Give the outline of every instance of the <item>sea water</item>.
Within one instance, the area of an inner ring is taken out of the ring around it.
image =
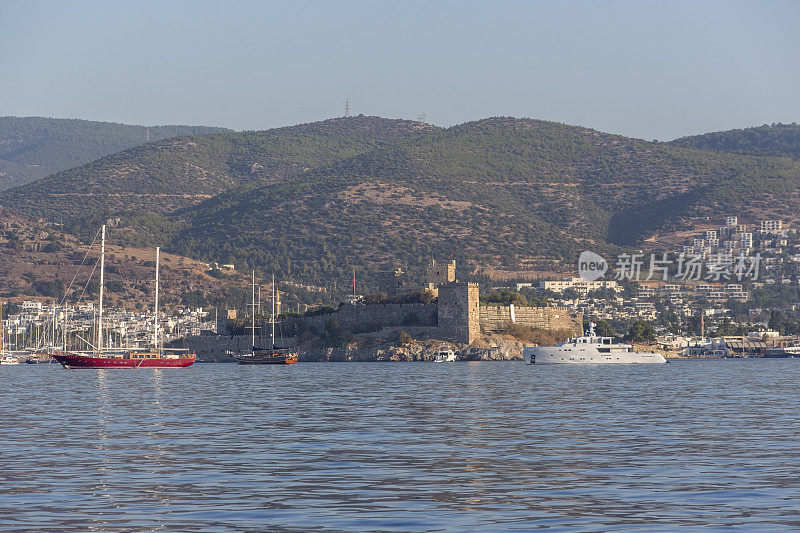
[[[231,364],[197,364],[185,369],[65,370],[55,365],[4,366],[0,371],[0,530],[72,531],[388,531],[623,530],[728,529],[773,531],[800,528],[800,360],[710,360],[673,362],[665,365],[529,366],[519,363],[301,363],[290,366],[239,366]]]

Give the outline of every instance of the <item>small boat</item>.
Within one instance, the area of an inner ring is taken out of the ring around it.
[[[252,307],[253,311],[251,320],[252,338],[251,351],[248,353],[234,354],[233,356],[236,363],[244,365],[287,364],[293,364],[298,362],[299,357],[297,351],[287,348],[279,347],[275,345],[275,280],[273,274],[272,285],[273,294],[272,297],[272,339],[270,348],[259,348],[255,346],[255,274],[253,270],[252,279]]]
[[[158,312],[159,260],[160,248],[156,248],[156,259],[155,316],[153,342],[153,349],[103,349],[103,305],[104,283],[105,243],[106,226],[102,225],[102,231],[100,266],[100,283],[97,340],[95,350],[86,352],[58,351],[47,354],[56,360],[66,369],[81,368],[178,368],[187,367],[196,362],[196,355],[185,350],[171,350],[159,348],[158,337]]]
[[[57,364],[58,362],[53,358],[51,354],[60,351],[57,349],[46,349],[42,351],[36,351],[28,355],[25,360],[25,363],[30,364]]]
[[[779,347],[767,348],[764,353],[763,358],[800,358],[800,346],[790,346],[788,347]]]
[[[594,330],[595,324],[591,322],[587,336],[574,338],[552,347],[523,347],[523,354],[526,364],[624,364],[647,363],[667,363],[666,359],[662,355],[655,353],[636,352],[631,344],[618,343],[611,337],[597,337]]]
[[[438,352],[435,357],[433,362],[452,362],[456,361],[456,355],[449,345],[441,344],[439,348]]]
[[[5,325],[2,319],[3,309],[2,301],[0,303],[0,365],[10,365],[19,364],[19,359],[13,356],[5,350],[5,345]]]

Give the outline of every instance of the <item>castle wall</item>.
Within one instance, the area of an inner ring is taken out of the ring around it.
[[[511,305],[509,306],[480,306],[480,327],[485,331],[496,332],[507,331],[509,323],[515,323],[527,326],[549,330],[565,329],[571,331],[573,335],[581,335],[583,328],[583,316],[581,312],[573,316],[567,307],[520,307]]]
[[[437,326],[438,322],[437,303],[426,304],[414,303],[412,304],[372,304],[368,305],[360,304],[345,304],[338,312],[327,314],[286,320],[287,324],[293,321],[301,321],[307,327],[312,327],[318,332],[323,331],[327,321],[332,319],[337,322],[340,328],[348,329],[355,333],[363,331],[376,331],[384,327],[397,326]]]
[[[234,360],[230,353],[245,353],[250,352],[252,345],[252,339],[251,335],[239,335],[235,336],[223,335],[210,335],[206,336],[192,336],[180,339],[170,344],[170,347],[185,348],[195,352],[199,361],[206,362],[233,362]]]

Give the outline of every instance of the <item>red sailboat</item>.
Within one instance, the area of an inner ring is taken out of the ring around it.
[[[84,352],[65,351],[49,354],[65,368],[175,368],[191,366],[196,360],[196,355],[185,350],[171,350],[159,347],[158,338],[158,312],[159,264],[160,248],[156,248],[156,267],[155,314],[153,346],[153,350],[139,349],[103,349],[103,306],[104,284],[105,242],[106,225],[102,225],[102,231],[100,265],[100,287],[97,334],[97,343],[94,351]]]

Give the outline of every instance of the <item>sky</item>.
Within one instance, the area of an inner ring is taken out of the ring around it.
[[[583,126],[639,138],[665,140],[693,134],[780,122],[800,122],[800,1],[794,1],[532,1],[258,1],[144,0],[84,1],[0,0],[0,115],[75,118],[147,125],[174,124],[221,126],[239,130],[258,130],[343,116],[346,98],[353,114],[416,119],[424,114],[426,122],[446,126],[492,116],[529,117]]]

